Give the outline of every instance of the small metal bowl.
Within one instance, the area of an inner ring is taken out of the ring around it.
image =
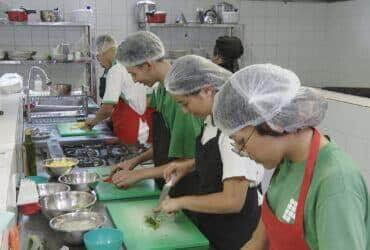
[[[80,210],[86,210],[96,203],[96,195],[86,192],[74,191],[70,191],[68,192],[61,192],[57,193],[47,196],[40,198],[40,204],[42,212],[48,219],[50,219],[63,214],[73,212]]]
[[[45,170],[50,176],[54,177],[58,177],[65,174],[69,173],[72,169],[73,167],[77,165],[79,161],[78,160],[74,158],[62,157],[63,158],[59,158],[47,159],[43,161],[43,166]],[[72,162],[70,166],[55,166],[51,167],[50,164],[53,162],[57,161],[61,161],[63,160],[67,160]]]
[[[60,183],[45,183],[41,184],[38,184],[37,187],[39,194],[40,197],[48,196],[59,192],[66,192],[70,191],[70,187],[68,185]]]
[[[77,172],[63,175],[58,178],[59,182],[69,185],[72,189],[72,190],[81,191],[90,191],[90,188],[94,188],[93,187],[101,178],[99,174],[95,173],[91,173],[84,171],[82,172]]]
[[[83,243],[83,235],[88,231],[99,228],[104,224],[106,220],[105,216],[95,212],[73,212],[75,213],[70,213],[59,216],[54,218],[50,220],[49,225],[53,230],[57,231],[65,242],[74,245],[79,245]]]

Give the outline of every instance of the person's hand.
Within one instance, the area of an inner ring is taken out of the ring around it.
[[[85,121],[85,126],[90,129],[92,129],[96,124],[96,123],[95,119],[91,118],[87,119]]]
[[[131,170],[121,170],[119,171],[113,175],[112,180],[113,184],[114,184],[119,187],[123,188],[127,188],[132,185],[141,180],[141,175],[140,177],[139,171]]]
[[[175,176],[174,180],[172,184],[173,185],[174,185],[182,178],[190,172],[191,172],[192,168],[189,167],[180,163],[174,162],[173,162],[169,164],[169,166],[164,169],[164,173],[163,175],[166,182],[166,183],[170,181],[172,177],[173,173]]]
[[[126,160],[117,164],[112,167],[111,176],[113,176],[117,171],[124,170],[133,170],[136,166],[137,165],[135,160],[133,157],[132,159]]]
[[[168,198],[164,200],[161,203],[154,211],[158,211],[157,212],[161,211],[165,213],[173,213],[182,209],[181,199],[179,198]]]

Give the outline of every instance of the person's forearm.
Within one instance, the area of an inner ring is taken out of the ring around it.
[[[221,193],[215,193],[206,195],[192,196],[186,196],[178,198],[181,205],[184,209],[196,212],[214,214],[219,214],[236,213],[240,212],[242,206],[236,202],[231,197],[227,197],[224,193],[220,192]]]
[[[140,175],[142,176],[142,179],[159,178],[163,178],[163,175],[164,171],[169,165],[174,163],[174,162],[183,164],[188,166],[189,167],[193,166],[194,164],[194,159],[179,159],[170,162],[166,164],[160,166],[142,169],[136,170],[134,171],[140,171]]]
[[[111,105],[102,104],[101,108],[99,110],[96,114],[96,115],[94,119],[95,124],[96,124],[110,117],[113,109],[113,106]]]
[[[182,166],[187,169],[188,173],[189,173],[195,170],[195,160],[194,158],[188,159],[180,158],[182,159],[177,159],[173,161],[172,161],[168,164],[177,164]]]
[[[242,250],[267,250],[268,248],[268,243],[265,230],[265,227],[263,223],[262,218],[260,218],[259,224],[258,224],[256,229],[253,234],[251,239],[242,247]]]
[[[163,174],[164,170],[166,167],[166,165],[162,165],[164,166],[157,167],[153,167],[141,169],[134,170],[132,171],[137,171],[137,172],[140,176],[141,181],[142,180],[146,179],[159,178],[163,178]]]
[[[148,150],[141,154],[137,156],[132,159],[133,160],[135,164],[133,165],[137,166],[137,165],[142,163],[143,162],[147,161],[153,158],[153,149],[152,147],[148,149]]]

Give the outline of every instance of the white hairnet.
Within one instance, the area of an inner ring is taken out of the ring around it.
[[[205,86],[209,85],[213,86],[218,90],[226,81],[232,74],[232,73],[217,65],[212,62],[206,58],[195,55],[187,55],[180,58],[174,61],[165,79],[164,83],[167,89],[171,94],[180,95],[184,95],[195,92]]]
[[[115,39],[109,35],[101,35],[96,38],[96,42],[95,42],[97,53],[102,53],[112,48],[116,48],[117,46]]]
[[[165,50],[162,41],[153,33],[146,31],[141,31],[133,34],[126,38],[119,46],[117,52],[116,58],[119,62],[125,66],[136,66],[141,64],[147,61],[154,61],[163,58],[165,55]]]
[[[295,73],[277,66],[269,64],[260,64],[247,67],[235,73],[216,95],[213,110],[213,116],[216,126],[222,130],[225,134],[229,135],[249,125],[257,126],[265,122],[276,132],[294,132],[301,128],[317,126],[323,120],[327,107],[327,101],[314,89],[300,86],[300,82]]]

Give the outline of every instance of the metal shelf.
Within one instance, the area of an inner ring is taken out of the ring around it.
[[[0,60],[0,65],[25,65],[44,64],[89,64],[93,61],[92,60],[91,58],[85,58],[87,59],[83,59],[74,61],[54,60]]]
[[[58,27],[86,27],[90,25],[88,24],[84,24],[69,22],[13,22],[1,23],[0,21],[0,26],[39,26]]]
[[[150,27],[174,27],[185,28],[189,27],[209,28],[234,28],[238,26],[240,24],[202,24],[196,23],[180,24],[176,24],[158,23],[148,23],[147,26]]]

